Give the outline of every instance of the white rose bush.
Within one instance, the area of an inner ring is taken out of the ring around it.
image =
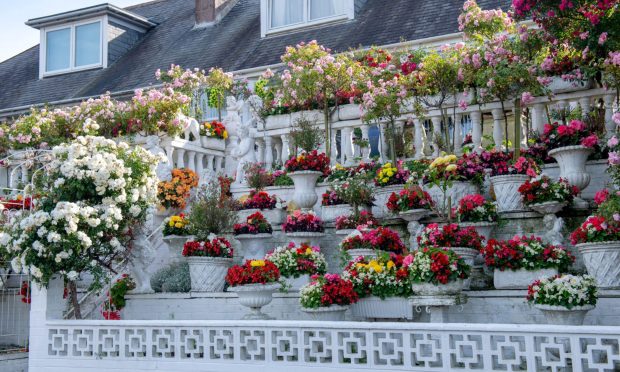
[[[31,275],[33,282],[46,286],[54,275],[61,275],[69,284],[69,288],[75,291],[75,281],[84,273],[91,273],[94,278],[93,288],[100,286],[108,273],[113,271],[114,264],[129,256],[134,231],[146,220],[149,207],[155,202],[157,190],[156,166],[162,159],[139,147],[131,148],[125,143],[94,136],[81,136],[70,143],[53,147],[50,162],[45,165],[42,175],[34,180],[36,203],[36,209],[16,214],[0,234],[0,248],[15,271]]]

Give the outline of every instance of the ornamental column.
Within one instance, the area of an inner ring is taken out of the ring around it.
[[[414,140],[415,154],[414,159],[422,159],[424,156],[425,136],[425,131],[418,117],[413,117],[414,129]]]
[[[272,137],[268,136],[264,138],[265,146],[264,160],[266,170],[271,170],[273,165],[273,148]]]
[[[282,134],[281,137],[282,144],[281,159],[282,164],[286,163],[290,156],[289,134]]]
[[[454,151],[456,155],[461,155],[462,153],[462,144],[463,140],[462,131],[462,123],[461,125],[462,114],[458,113],[455,113],[454,120]]]
[[[493,123],[493,137],[496,150],[500,150],[503,148],[504,132],[502,122],[503,117],[503,113],[502,109],[492,109]]]
[[[532,108],[532,126],[533,130],[539,134],[543,134],[544,130],[544,120],[545,104],[541,103],[535,103]]]

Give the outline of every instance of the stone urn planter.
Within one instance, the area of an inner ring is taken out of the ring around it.
[[[318,246],[320,239],[326,234],[317,232],[291,232],[285,234],[288,240],[293,241],[297,247],[303,243],[307,243],[311,246]]]
[[[554,268],[552,269],[547,269],[527,270],[523,269],[515,270],[504,270],[494,269],[494,276],[493,281],[495,289],[527,289],[530,284],[536,280],[547,277],[550,277],[558,274],[558,270]]]
[[[272,234],[241,234],[234,237],[241,243],[243,256],[243,260],[254,259],[261,259],[265,256],[267,249],[269,245],[269,241],[272,237]]]
[[[596,279],[598,287],[604,289],[615,289],[620,288],[620,241],[611,241],[609,242],[583,243],[575,245],[581,255],[588,273]]]
[[[281,115],[270,115],[265,118],[265,125],[267,130],[271,129],[275,129],[286,128],[290,127],[292,123],[290,114],[283,114]]]
[[[491,237],[493,231],[497,225],[497,222],[459,222],[458,225],[462,228],[473,227],[477,232],[481,236],[485,238],[485,241],[488,241]]]
[[[229,292],[237,293],[240,304],[250,309],[250,312],[245,315],[242,319],[247,320],[268,320],[272,318],[261,312],[261,308],[271,303],[273,293],[280,288],[280,283],[270,283],[268,284],[249,284],[227,288]]]
[[[377,257],[377,251],[373,249],[368,249],[362,248],[360,249],[350,249],[346,251],[349,256],[351,257],[351,261],[353,261],[359,257],[365,257],[371,259],[373,259]]]
[[[426,209],[415,209],[402,212],[399,212],[399,217],[407,222],[407,229],[409,233],[409,245],[411,250],[417,249],[417,237],[424,227],[418,221],[430,214],[430,211]]]
[[[547,202],[534,204],[530,204],[529,207],[533,210],[543,215],[555,214],[559,212],[569,203],[566,202],[551,201]]]
[[[191,290],[194,292],[222,292],[225,284],[225,278],[228,269],[231,265],[233,260],[232,258],[217,257],[187,257],[189,268],[191,283]]]
[[[535,304],[534,307],[542,311],[548,324],[559,325],[571,325],[575,326],[583,324],[587,312],[595,308],[595,305],[587,305],[575,307],[569,309],[563,306],[559,306]]]
[[[498,212],[502,213],[511,212],[520,212],[527,211],[527,207],[524,205],[521,194],[518,191],[519,187],[529,179],[530,177],[526,175],[503,175],[499,176],[495,176],[490,178],[496,198],[497,208]]]
[[[245,209],[237,211],[237,214],[239,223],[244,223],[247,219],[247,217],[259,211],[271,225],[278,225],[282,224],[285,220],[286,216],[286,211],[282,209],[273,208],[275,209]]]
[[[395,185],[380,187],[375,188],[374,193],[375,200],[374,205],[372,208],[372,213],[376,218],[380,218],[389,216],[392,213],[387,209],[386,204],[391,194],[394,192],[398,194],[405,186],[401,184],[399,185]]]
[[[335,230],[335,234],[339,236],[340,236],[344,237],[340,239],[343,239],[347,236],[351,234],[356,229],[342,229],[340,230]]]
[[[353,207],[348,204],[339,204],[341,205],[321,206],[321,217],[324,222],[330,221],[334,221],[337,217],[345,215],[349,215],[353,213]]]
[[[287,291],[292,292],[299,292],[299,290],[310,282],[310,276],[309,274],[305,274],[295,278],[293,277],[284,277],[282,278],[284,282],[285,288]]]
[[[446,284],[420,283],[413,283],[412,288],[414,295],[423,296],[443,296],[456,295],[460,293],[463,289],[464,284],[463,280],[458,280],[450,282]]]
[[[310,316],[312,320],[323,321],[343,321],[344,319],[345,313],[349,307],[349,306],[332,305],[327,307],[322,307],[310,309],[311,308],[302,308],[301,310]]]
[[[454,252],[458,255],[462,257],[466,264],[470,265],[468,266],[473,266],[475,257],[480,253],[478,250],[472,248],[464,247],[447,247],[446,250],[450,250]]]
[[[450,188],[446,189],[446,198],[444,202],[444,195],[442,191],[439,187],[435,186],[428,188],[427,191],[435,203],[438,208],[446,209],[447,207],[448,196],[451,200],[451,206],[453,207],[457,206],[459,202],[464,196],[474,194],[478,194],[479,190],[477,186],[470,182],[464,181],[455,181]]]
[[[322,174],[322,172],[314,171],[299,171],[288,173],[288,176],[293,180],[295,188],[293,199],[297,206],[303,210],[308,211],[312,209],[318,200],[318,195],[316,191],[316,184],[318,179]]]
[[[362,298],[356,303],[351,305],[351,315],[357,318],[372,319],[413,319],[413,309],[407,298],[399,297],[390,297],[383,299],[376,296],[370,296],[368,297]]]
[[[201,136],[201,143],[203,148],[206,148],[220,151],[224,151],[225,149],[225,141],[226,140],[213,137],[205,136]]]
[[[549,89],[555,94],[568,92],[579,91],[589,89],[592,87],[592,80],[587,79],[583,79],[571,81],[564,80],[559,76],[552,76],[551,81],[547,87]]]
[[[182,254],[183,250],[183,247],[186,242],[194,239],[194,236],[185,236],[173,235],[163,236],[163,241],[167,244],[169,252],[169,263],[176,262],[180,262],[183,258]]]
[[[560,173],[559,177],[567,180],[570,184],[576,186],[581,192],[589,185],[591,178],[590,174],[586,171],[586,162],[589,156],[594,150],[588,147],[580,145],[574,146],[567,146],[554,149],[549,151],[548,155],[554,158],[557,162],[560,169]],[[573,203],[577,208],[587,208],[588,204],[583,199],[576,197]]]
[[[361,117],[362,112],[359,105],[355,104],[347,104],[338,106],[338,118],[340,121],[357,119]]]

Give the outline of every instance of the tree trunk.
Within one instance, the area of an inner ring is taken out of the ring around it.
[[[69,294],[71,303],[73,307],[73,311],[75,319],[82,319],[81,311],[80,306],[78,299],[77,292],[77,286],[75,281],[69,281],[68,284]]]

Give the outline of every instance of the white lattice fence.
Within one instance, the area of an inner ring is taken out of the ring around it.
[[[35,363],[46,368],[36,370],[54,371],[127,369],[134,371],[148,370],[155,364],[158,370],[174,371],[195,370],[238,371],[246,364],[251,371],[267,370],[272,371],[299,370],[361,370],[452,371],[456,370],[599,371],[612,371],[620,369],[620,327],[581,327],[522,325],[390,323],[279,321],[263,322],[241,321],[124,321],[109,322],[88,321],[50,321],[44,334],[46,350]]]

